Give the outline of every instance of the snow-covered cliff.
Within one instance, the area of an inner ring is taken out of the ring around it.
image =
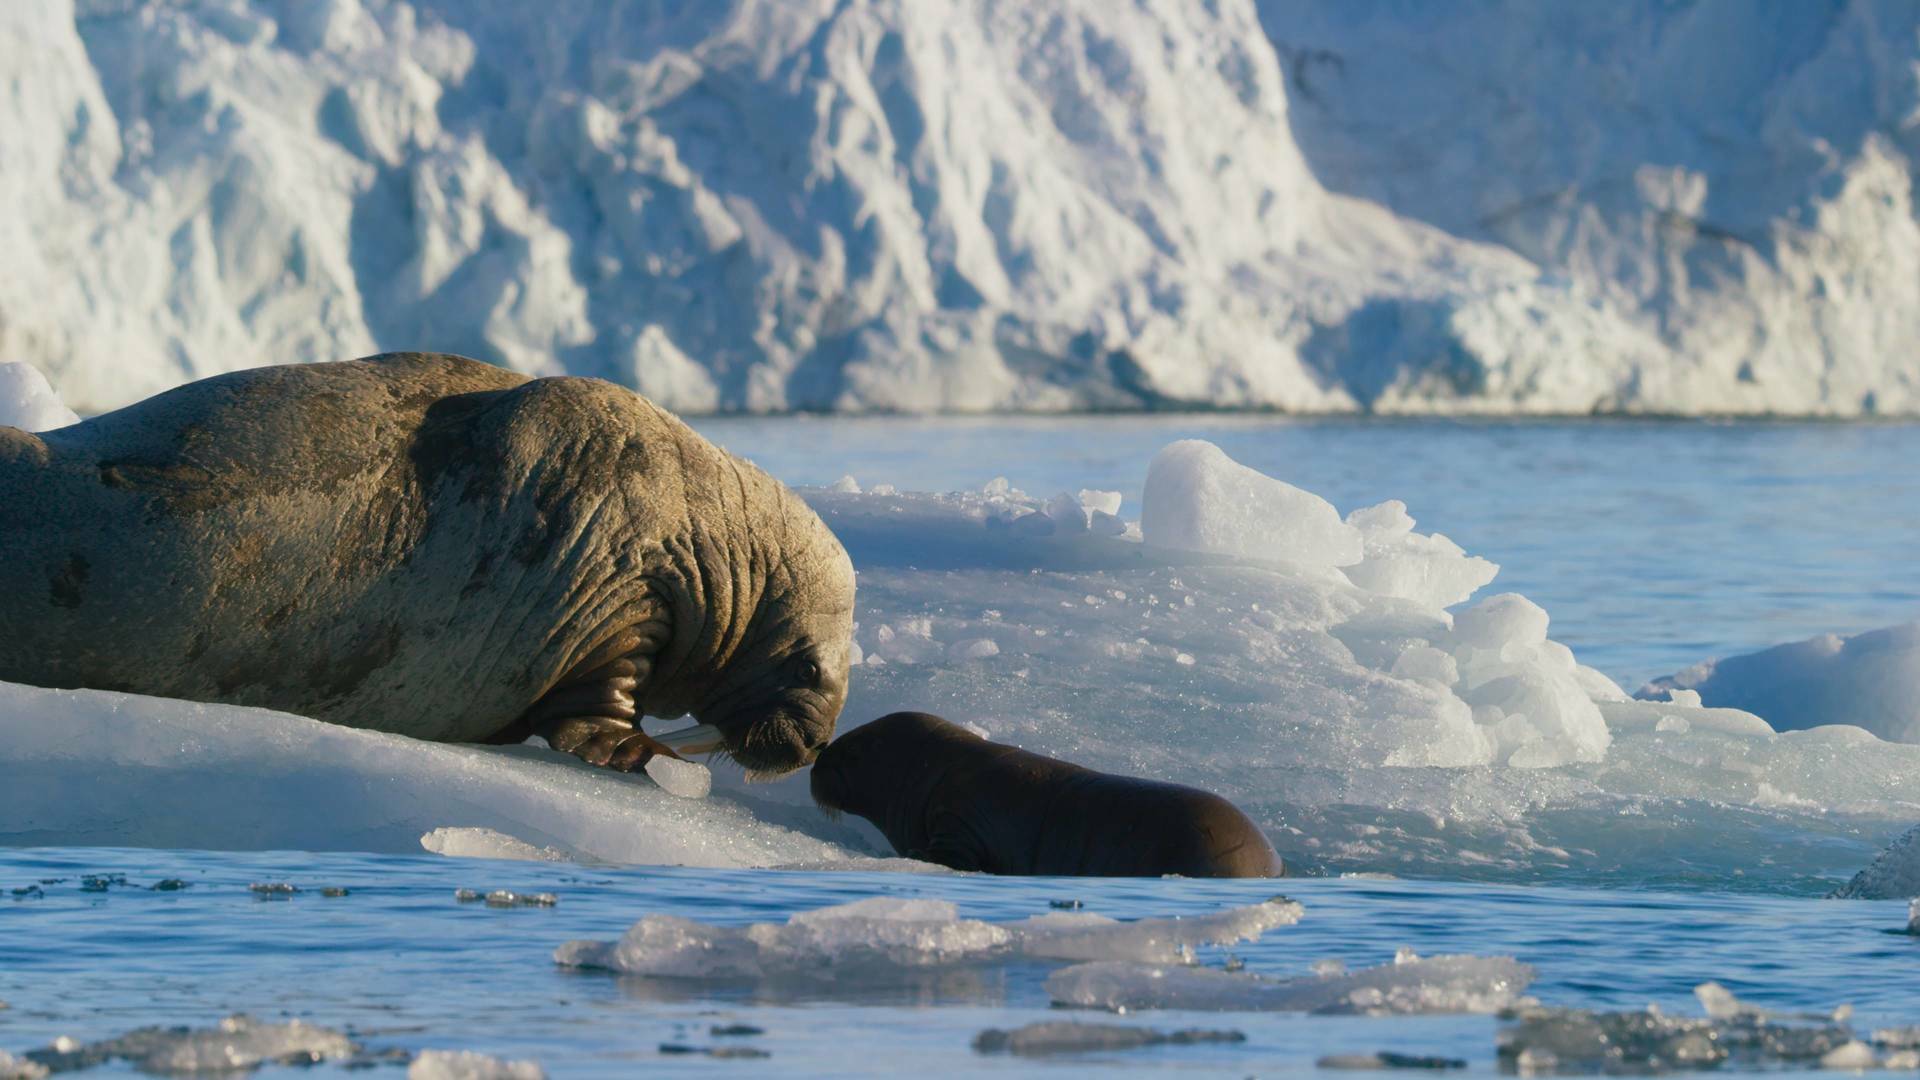
[[[413,347],[464,352],[528,371],[610,376],[682,409],[1065,409],[1189,404],[1322,411],[1920,413],[1920,230],[1912,196],[1920,143],[1920,9],[1901,3],[1805,3],[1763,19],[1739,4],[1312,4],[1290,0],[921,0],[530,4],[501,0],[39,0],[0,9],[0,359],[37,363],[83,412],[108,408],[191,378],[240,367]]]

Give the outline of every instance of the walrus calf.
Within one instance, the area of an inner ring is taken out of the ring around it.
[[[86,687],[277,709],[340,724],[441,741],[517,741],[532,733],[594,764],[632,770],[660,751],[721,749],[751,771],[777,774],[805,765],[830,738],[846,692],[855,577],[844,549],[807,505],[768,475],[720,450],[638,394],[596,379],[528,377],[457,356],[397,353],[360,361],[262,368],[210,378],[41,436],[0,426],[0,680],[60,688]],[[699,726],[658,742],[639,731],[638,717],[693,715]]]
[[[819,806],[859,815],[875,824],[900,854],[958,869],[1012,875],[1110,876],[1269,877],[1283,874],[1283,863],[1261,830],[1228,800],[1194,788],[1103,773],[984,739],[939,717],[923,713],[894,713],[847,733],[820,753],[811,775],[811,792]]]

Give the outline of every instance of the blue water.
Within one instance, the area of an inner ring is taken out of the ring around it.
[[[1320,1054],[1388,1050],[1462,1058],[1480,1075],[1494,1070],[1495,1020],[1483,1016],[1375,1020],[1235,1014],[1142,1014],[1124,1022],[1242,1029],[1245,1044],[1160,1048],[1041,1062],[982,1056],[969,1049],[978,1030],[1059,1018],[1040,986],[1048,968],[1021,965],[895,987],[837,986],[801,1000],[753,987],[714,988],[569,972],[551,964],[553,947],[571,938],[613,939],[642,914],[670,913],[736,925],[879,894],[949,898],[970,918],[1023,918],[1067,897],[1115,918],[1196,913],[1263,899],[1278,885],[1307,905],[1307,920],[1235,951],[1254,972],[1295,976],[1320,957],[1379,964],[1404,944],[1422,953],[1512,954],[1540,969],[1533,993],[1548,1003],[1625,1009],[1649,1003],[1697,1016],[1691,988],[1711,978],[1764,1005],[1805,1011],[1855,1003],[1860,1027],[1920,1021],[1920,940],[1884,932],[1905,924],[1902,905],[1757,896],[1413,881],[1293,880],[1277,883],[1018,880],[973,877],[580,867],[385,856],[96,850],[0,850],[0,1001],[0,1048],[19,1054],[63,1034],[94,1040],[148,1024],[208,1024],[237,1011],[345,1028],[373,1049],[462,1048],[539,1061],[555,1076],[681,1075],[1048,1074],[1147,1068],[1226,1077],[1310,1072]],[[793,483],[826,483],[842,475],[914,489],[973,488],[1001,474],[1036,495],[1090,487],[1124,491],[1131,517],[1151,453],[1175,437],[1210,437],[1244,462],[1325,495],[1343,509],[1401,497],[1421,523],[1504,565],[1498,585],[1538,599],[1578,655],[1629,685],[1709,656],[1920,617],[1920,575],[1910,554],[1920,526],[1920,426],[1803,424],[1350,422],[1204,417],[1096,420],[712,420],[701,428]],[[452,900],[457,887],[551,890],[562,897],[556,909],[495,910]],[[135,887],[173,876],[193,883],[183,892],[79,891],[80,874],[123,873]],[[766,1060],[722,1060],[662,1054],[661,1044],[714,1045],[729,1041],[760,1047]],[[247,883],[287,880],[308,890],[284,902],[256,899]],[[709,1029],[739,1022],[765,1029],[760,1036],[718,1040]],[[32,900],[7,895],[42,878],[65,878]],[[323,885],[349,886],[346,898],[319,897]]]
[[[1322,495],[1344,512],[1388,499],[1404,500],[1422,532],[1436,530],[1503,568],[1491,589],[1522,592],[1551,613],[1554,637],[1629,689],[1694,662],[1830,632],[1852,632],[1920,618],[1920,437],[1916,424],[1371,420],[1176,415],[1117,418],[865,418],[713,419],[698,424],[705,434],[791,483],[827,484],[842,476],[916,490],[976,489],[996,475],[1039,497],[1088,487],[1125,493],[1124,516],[1137,518],[1146,466],[1160,446],[1180,438],[1206,438],[1245,464]]]
[[[1800,1010],[1854,1003],[1857,1027],[1920,1022],[1920,940],[1883,932],[1905,922],[1903,904],[1367,880],[1256,882],[1122,881],[579,867],[428,858],[91,850],[17,850],[0,854],[0,888],[59,877],[43,899],[0,903],[0,1045],[18,1054],[62,1033],[93,1040],[147,1024],[208,1024],[239,1010],[265,1019],[292,1016],[346,1030],[372,1049],[463,1048],[540,1061],[555,1076],[621,1076],[648,1073],[811,1076],[973,1072],[1070,1074],[1082,1069],[1173,1068],[1195,1075],[1268,1076],[1310,1071],[1319,1055],[1387,1050],[1462,1058],[1480,1075],[1495,1070],[1493,1017],[1339,1018],[1227,1013],[1143,1012],[1122,1018],[1050,1009],[1041,984],[1049,967],[1026,964],[891,986],[838,985],[798,999],[750,985],[718,988],[561,970],[549,959],[555,946],[572,938],[612,939],[642,914],[667,912],[724,924],[782,920],[795,911],[874,896],[947,898],[968,918],[1013,919],[1048,911],[1049,900],[1080,899],[1089,910],[1120,918],[1204,912],[1265,899],[1278,885],[1308,908],[1304,921],[1232,950],[1252,972],[1300,976],[1315,959],[1338,958],[1355,967],[1384,962],[1403,944],[1423,953],[1511,954],[1539,969],[1532,993],[1546,1003],[1632,1009],[1653,1002],[1674,1013],[1700,1015],[1691,988],[1709,978],[1764,1006]],[[1234,1028],[1249,1036],[1241,1045],[1154,1048],[1039,1062],[976,1054],[969,1046],[979,1030],[1065,1017],[1171,1027]],[[561,899],[554,909],[493,909],[454,901],[459,887],[553,890]],[[660,1053],[661,1044],[756,1046],[770,1058],[723,1062]],[[289,900],[263,901],[246,890],[255,881],[288,881],[306,890]],[[80,874],[126,874],[130,886],[84,894]],[[748,1023],[765,1035],[718,1040],[711,1027]],[[192,883],[184,892],[157,893],[138,888],[170,876]],[[317,895],[328,884],[351,888],[343,899]]]

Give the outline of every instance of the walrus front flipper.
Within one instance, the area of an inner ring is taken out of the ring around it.
[[[641,768],[657,754],[678,759],[682,756],[637,728],[638,712],[633,695],[652,668],[648,636],[634,629],[615,636],[592,652],[522,716],[530,733],[543,737],[553,749],[577,756],[589,763],[625,771]]]

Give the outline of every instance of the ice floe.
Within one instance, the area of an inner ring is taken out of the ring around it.
[[[1024,960],[1080,960],[1095,957],[1174,963],[1190,958],[1195,948],[1258,939],[1265,931],[1297,923],[1303,909],[1285,897],[1204,916],[1120,922],[1090,913],[1052,913],[1014,922],[991,922],[962,918],[954,904],[939,900],[873,898],[795,914],[785,924],[757,923],[740,927],[716,926],[681,917],[652,915],[641,918],[617,942],[571,941],[557,948],[554,961],[564,966],[603,969],[632,975],[695,980],[825,980]]]
[[[1535,976],[1532,967],[1504,957],[1448,956],[1421,958],[1404,949],[1391,963],[1352,971],[1336,970],[1295,978],[1274,978],[1252,973],[1190,966],[1169,966],[1119,961],[1096,961],[1068,967],[1049,976],[1045,987],[1055,1004],[1127,1012],[1145,1009],[1179,1009],[1199,1011],[1292,1011],[1328,1014],[1392,1015],[1424,1013],[1493,1013],[1513,1005]]]
[[[1671,691],[1695,694],[1699,704],[1761,712],[1776,730],[1796,730],[1828,725],[1852,725],[1894,742],[1920,743],[1920,621],[1849,635],[1829,634],[1752,653],[1704,662],[1654,682],[1642,691],[1645,697]]]

